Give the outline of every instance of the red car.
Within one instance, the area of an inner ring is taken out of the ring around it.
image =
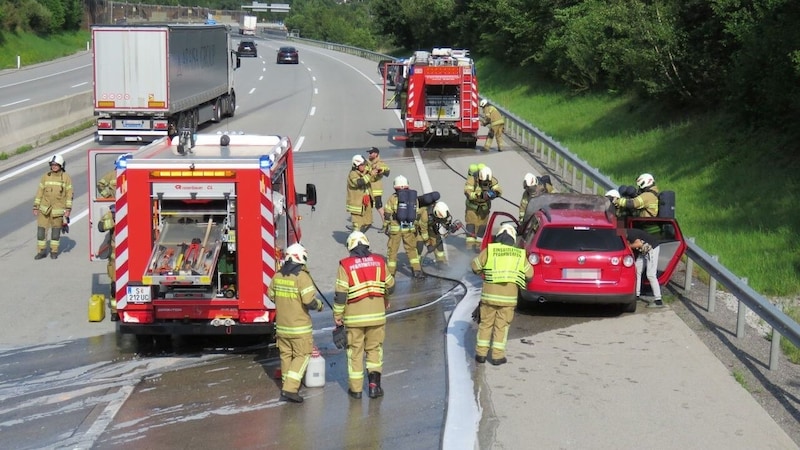
[[[624,312],[636,311],[634,256],[619,226],[642,227],[645,223],[658,222],[661,240],[658,273],[659,283],[663,285],[668,282],[686,247],[676,219],[648,218],[632,218],[620,225],[609,202],[604,196],[580,194],[544,194],[530,200],[521,225],[512,215],[498,211],[491,215],[482,245],[487,246],[502,223],[513,222],[518,228],[518,244],[524,248],[534,269],[534,277],[520,293],[521,300],[529,302],[620,304]]]

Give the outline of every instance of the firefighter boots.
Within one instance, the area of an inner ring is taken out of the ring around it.
[[[362,397],[362,392],[356,392],[349,389],[348,390],[348,395],[354,399],[361,399]]]
[[[486,356],[478,355],[475,356],[475,361],[480,364],[481,364],[485,363],[487,359]]]
[[[286,401],[294,403],[303,403],[304,399],[297,393],[289,392],[285,391],[281,391],[281,399],[282,401]]]
[[[58,252],[53,252],[51,251],[50,255],[51,259],[57,259],[58,257]]]
[[[491,364],[497,366],[507,363],[507,358],[503,357],[502,358],[496,359],[492,358],[490,361]]]
[[[377,372],[372,372],[368,374],[369,384],[369,392],[368,394],[370,398],[375,398],[383,396],[383,390],[381,386],[381,373]]]
[[[47,253],[45,249],[41,249],[35,256],[34,258],[35,260],[39,260],[45,258]]]

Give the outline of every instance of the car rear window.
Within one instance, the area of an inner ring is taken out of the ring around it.
[[[541,232],[535,245],[540,249],[555,251],[619,251],[625,248],[624,242],[614,229],[602,229],[578,227],[544,227]]]

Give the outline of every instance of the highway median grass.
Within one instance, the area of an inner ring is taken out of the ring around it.
[[[676,214],[685,235],[695,237],[698,244],[738,276],[748,279],[749,285],[762,294],[773,296],[795,296],[800,294],[800,241],[796,228],[800,220],[797,172],[800,166],[796,157],[792,159],[791,137],[744,129],[735,124],[723,111],[711,114],[667,108],[655,103],[642,102],[631,96],[608,94],[575,94],[557,86],[539,81],[526,70],[499,66],[486,59],[478,62],[481,93],[538,128],[619,184],[633,184],[639,174],[646,172],[654,174],[660,190],[674,190],[677,194]]]

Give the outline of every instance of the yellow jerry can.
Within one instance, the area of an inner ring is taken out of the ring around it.
[[[104,320],[105,316],[105,296],[102,294],[93,294],[90,299],[88,309],[88,318],[90,322],[100,322]]]

